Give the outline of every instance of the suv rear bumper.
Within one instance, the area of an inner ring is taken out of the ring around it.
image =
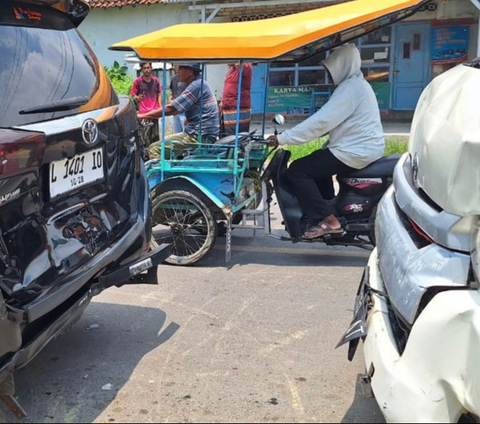
[[[169,245],[163,245],[155,250],[142,256],[134,262],[121,267],[105,277],[85,294],[75,301],[71,305],[64,313],[54,319],[52,323],[47,327],[29,344],[15,353],[0,369],[0,395],[13,395],[13,393],[5,393],[2,386],[4,381],[12,376],[13,371],[27,365],[49,342],[62,333],[63,330],[76,323],[81,316],[93,297],[98,294],[103,290],[115,285],[119,285],[120,281],[124,282],[130,279],[138,278],[139,274],[131,275],[135,271],[135,264],[148,262],[149,268],[136,268],[140,271],[148,270],[154,272],[156,278],[157,266],[164,262],[170,256],[171,252]],[[143,282],[135,279],[132,284]],[[122,280],[118,277],[123,277],[126,279]]]
[[[0,346],[0,356],[4,357],[0,364],[0,396],[12,396],[14,392],[13,371],[25,366],[52,340],[78,321],[93,297],[109,287],[127,284],[157,284],[157,267],[171,255],[170,245],[163,245],[150,252],[146,250],[151,238],[151,210],[148,186],[145,170],[142,163],[134,185],[137,214],[132,219],[129,230],[111,246],[98,254],[94,259],[79,269],[63,284],[54,292],[47,294],[36,302],[29,305],[27,309],[8,312],[0,307],[0,324],[9,322],[12,341],[11,346],[7,343]],[[46,324],[34,338],[17,350],[15,344],[21,345],[21,327],[43,317]],[[6,353],[10,348],[11,354]],[[0,295],[0,302],[4,301]],[[12,314],[11,318],[6,314]]]
[[[463,414],[470,413],[480,417],[480,400],[477,395],[480,391],[480,370],[477,359],[480,346],[480,294],[476,291],[449,291],[436,295],[416,321],[413,327],[404,353],[400,355],[389,316],[387,300],[383,296],[372,293],[372,306],[367,321],[368,335],[365,340],[364,347],[366,369],[371,371],[371,383],[374,394],[387,422],[457,422]],[[379,268],[378,254],[376,249],[369,260],[370,274],[369,283],[372,288],[385,293],[385,286]]]
[[[150,239],[151,230],[150,223],[150,201],[147,181],[143,168],[137,179],[136,188],[138,192],[138,213],[128,232],[113,245],[95,257],[94,261],[89,263],[84,267],[78,270],[68,283],[46,297],[31,305],[23,313],[25,322],[29,323],[50,313],[52,316],[47,326],[27,345],[16,351],[5,361],[0,364],[0,395],[13,395],[13,374],[14,370],[24,367],[53,339],[78,320],[81,316],[93,297],[109,287],[127,284],[143,284],[156,282],[157,266],[164,262],[171,253],[169,245],[163,245],[151,252],[145,252],[140,250],[132,255],[127,253],[132,246],[139,244],[140,246]],[[21,325],[21,310],[16,315],[16,322]],[[55,311],[57,307],[59,311],[57,316]]]
[[[0,324],[8,324],[9,336],[12,340],[10,346],[5,340],[0,347],[0,356],[4,357],[0,364],[0,396],[4,388],[2,383],[14,369],[23,367],[41,351],[46,344],[79,318],[93,297],[109,287],[127,284],[141,284],[156,283],[157,266],[172,254],[168,245],[160,246],[151,253],[141,248],[148,246],[151,237],[150,204],[148,185],[143,166],[141,171],[137,177],[135,186],[138,212],[132,219],[130,229],[116,243],[99,254],[89,263],[75,272],[58,290],[45,296],[25,309],[7,312],[6,308],[0,309]],[[28,344],[22,344],[20,335],[23,327],[40,318],[44,318],[42,328]]]
[[[25,310],[27,322],[32,322],[44,316],[65,302],[89,282],[99,277],[106,272],[110,273],[134,261],[141,261],[145,253],[141,249],[151,238],[150,200],[145,171],[142,166],[141,172],[136,178],[135,188],[137,192],[136,198],[138,203],[137,214],[132,220],[128,231],[111,246],[98,253],[93,259],[68,276],[68,281],[59,285],[55,291],[47,294],[38,300],[30,304]],[[140,245],[139,250],[130,257],[127,252],[135,245]],[[119,286],[126,281],[118,281]],[[103,288],[99,286],[100,292]]]

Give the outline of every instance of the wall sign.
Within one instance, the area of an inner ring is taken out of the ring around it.
[[[292,86],[288,87],[270,87],[268,90],[268,96],[267,113],[307,114],[310,113],[310,109],[313,92],[319,92],[328,91],[328,87],[324,86],[302,86],[296,87]],[[325,99],[320,98],[316,100],[316,108],[320,107],[328,100],[328,96],[324,96]]]
[[[311,112],[312,105],[316,110],[321,108],[329,99],[332,87],[327,86],[313,85],[315,86],[283,87],[270,87],[268,90],[268,96],[267,113],[307,114]],[[372,82],[371,85],[374,91],[378,101],[379,107],[381,111],[386,111],[390,109],[391,86],[391,82]],[[312,104],[312,93],[326,93],[316,95],[314,99],[315,105]]]
[[[440,26],[432,28],[432,65],[452,65],[465,62],[468,58],[470,34],[470,26],[465,25],[463,26]]]

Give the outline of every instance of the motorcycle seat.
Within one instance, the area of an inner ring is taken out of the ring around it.
[[[350,173],[346,174],[342,174],[341,177],[346,178],[369,178],[392,177],[395,167],[402,155],[391,155],[386,157],[382,158],[363,169],[354,171]]]

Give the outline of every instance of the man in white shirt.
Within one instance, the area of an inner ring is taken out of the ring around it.
[[[270,137],[270,145],[298,145],[312,141],[329,134],[329,141],[324,147],[305,158],[293,162],[289,168],[288,175],[303,212],[308,218],[309,223],[304,238],[309,239],[321,238],[327,234],[342,234],[343,230],[340,222],[336,216],[336,209],[326,201],[319,190],[319,186],[330,186],[333,192],[333,175],[343,174],[366,167],[383,156],[385,148],[384,136],[377,99],[372,88],[364,78],[361,68],[361,56],[359,51],[352,43],[335,50],[323,64],[329,73],[336,88],[329,101],[315,114],[301,124],[279,135]]]

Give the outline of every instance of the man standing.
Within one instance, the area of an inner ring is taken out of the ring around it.
[[[140,114],[145,114],[160,107],[162,90],[159,79],[151,75],[153,70],[151,63],[142,63],[141,68],[142,76],[135,79],[130,94],[137,102],[139,106],[139,110]]]
[[[238,88],[240,73],[240,64],[230,64],[225,80],[223,96],[221,105],[222,107],[222,136],[233,135],[236,133],[238,97]],[[241,90],[240,119],[240,127],[239,132],[249,132],[251,120],[251,90],[253,74],[252,64],[247,63],[243,65],[243,74]]]
[[[133,84],[131,91],[131,96],[136,100],[141,114],[149,113],[153,110],[158,109],[162,103],[161,96],[162,98],[162,88],[159,79],[152,75],[153,68],[151,63],[142,63],[141,68],[142,76],[136,79]],[[159,125],[158,120],[153,120],[154,122],[153,130],[151,133],[150,140],[153,141],[158,140],[159,136]]]
[[[217,140],[219,135],[219,113],[217,101],[210,87],[205,80],[202,84],[201,67],[198,65],[183,65],[179,67],[178,73],[179,81],[185,84],[186,88],[182,94],[165,107],[165,116],[173,116],[184,113],[187,121],[183,132],[166,137],[165,141],[177,142],[186,145],[197,142],[200,136],[205,143],[211,143]],[[163,108],[162,107],[145,114],[139,114],[138,119],[157,119],[163,116]],[[150,159],[156,159],[160,158],[161,142],[151,144],[150,151]]]

